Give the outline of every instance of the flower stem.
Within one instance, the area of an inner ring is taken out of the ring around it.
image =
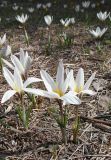
[[[66,146],[67,142],[66,129],[66,123],[67,125],[66,118],[66,109],[64,114],[63,108],[62,101],[58,101],[60,112],[60,121],[59,126],[61,130],[62,137],[62,141]]]
[[[76,143],[77,143],[77,139],[79,128],[79,117],[78,110],[78,106],[76,106],[76,112],[75,110],[76,114],[76,118],[74,123],[72,127],[73,135],[73,142]]]
[[[0,70],[2,71],[3,66],[2,63],[2,59],[0,55]]]
[[[62,141],[66,146],[67,142],[66,131],[66,127],[60,127],[62,136]]]
[[[23,26],[25,36],[26,44],[27,42],[27,47],[29,47],[29,39],[27,31],[26,32],[26,28],[27,27]]]
[[[23,94],[20,95],[21,106],[23,110],[22,111],[22,116],[23,124],[26,130],[28,129],[27,122],[26,114],[26,110],[24,104],[23,98]]]

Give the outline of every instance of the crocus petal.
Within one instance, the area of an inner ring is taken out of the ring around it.
[[[81,93],[87,94],[92,96],[96,94],[97,93],[91,90],[83,90]]]
[[[13,106],[11,105],[10,104],[6,110],[5,109],[5,113],[6,115],[9,111],[10,113],[10,109],[11,110]]]
[[[14,70],[14,66],[6,60],[2,58],[3,63],[13,70]]]
[[[18,69],[21,74],[25,74],[23,73],[25,72],[23,67],[18,58],[14,55],[12,55],[11,58],[11,60],[15,67],[18,68]]]
[[[53,79],[46,71],[42,70],[41,69],[40,73],[43,81],[47,90],[51,92],[51,91],[56,89],[56,85]]]
[[[14,77],[10,71],[5,67],[3,67],[3,74],[8,84],[13,88],[14,86]]]
[[[54,93],[55,92],[50,92],[39,89],[25,88],[24,87],[24,91],[30,93],[31,94],[35,94],[33,95],[39,96],[37,95],[49,98],[59,98],[58,94]]]
[[[35,82],[39,82],[42,81],[42,80],[38,78],[31,77],[29,78],[25,81],[23,87],[24,85],[24,89],[25,88],[29,85]]]
[[[80,88],[84,86],[84,70],[81,68],[80,68],[77,74],[76,79],[77,87]]]
[[[84,86],[84,90],[88,90],[91,84],[95,77],[96,72],[95,71],[92,75],[87,81]]]
[[[64,66],[62,60],[59,62],[56,78],[56,82],[58,86],[58,88],[62,89],[62,86],[64,82]]]
[[[62,90],[64,94],[67,90],[69,86],[69,83],[71,79],[72,74],[72,70],[71,72],[69,72],[63,85]]]
[[[81,104],[81,100],[71,91],[68,92],[68,93],[61,97],[61,98],[64,102],[64,104],[69,104],[80,105]]]
[[[29,70],[31,66],[32,61],[31,57],[27,56],[26,59],[25,63],[24,64],[25,71]]]
[[[10,98],[17,92],[13,90],[9,90],[7,91],[6,91],[2,98],[1,103],[3,103],[10,99]]]
[[[76,83],[74,79],[73,70],[70,71],[71,73],[69,85],[70,90],[73,91],[74,91],[74,86],[76,86]]]
[[[16,85],[15,88],[16,86],[18,90],[20,93],[23,89],[23,83],[22,78],[18,69],[16,67],[14,70],[14,81]]]

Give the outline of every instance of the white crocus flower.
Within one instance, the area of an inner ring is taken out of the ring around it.
[[[90,5],[92,6],[90,7],[95,8],[96,6],[96,4],[94,3]]]
[[[67,8],[68,7],[67,4],[62,5],[65,7],[63,8]]]
[[[83,93],[91,95],[94,95],[96,93],[88,88],[90,87],[90,86],[95,77],[96,72],[92,74],[92,76],[88,79],[86,83],[84,85],[84,70],[81,68],[80,68],[77,74],[76,79],[74,79],[73,70],[71,70],[71,77],[69,85],[72,92],[73,90],[74,94],[78,94]]]
[[[44,19],[47,25],[50,26],[53,20],[53,16],[47,15],[43,17],[45,18]]]
[[[49,98],[53,98],[62,100],[64,105],[67,104],[74,104],[78,105],[82,102],[80,100],[77,96],[76,97],[72,91],[70,91],[67,93],[66,93],[69,86],[70,79],[71,75],[71,73],[70,71],[65,80],[64,79],[64,68],[62,60],[61,62],[60,60],[59,64],[56,77],[56,80],[53,79],[46,71],[42,70],[40,72],[41,76],[47,90],[47,91],[42,90],[38,89],[26,89],[26,93],[27,92],[37,95],[43,96]]]
[[[65,20],[61,19],[60,20],[61,24],[66,27],[68,27],[70,23],[71,23],[70,18],[66,18]]]
[[[3,74],[8,84],[9,84],[12,89],[5,92],[1,101],[1,103],[3,103],[10,99],[11,97],[17,93],[19,94],[23,93],[26,88],[31,84],[35,82],[39,82],[42,80],[37,78],[31,77],[29,78],[23,83],[22,77],[21,77],[20,73],[16,67],[14,70],[14,75],[5,67],[3,67]]]
[[[28,55],[28,52],[24,52],[22,48],[21,47],[19,55],[20,57],[19,59],[17,56],[13,55],[11,55],[11,60],[13,64],[14,65],[11,64],[7,61],[3,59],[3,61],[9,68],[14,69],[16,67],[19,71],[21,75],[25,75],[25,72],[26,74],[29,69],[30,69],[32,61],[31,57]]]
[[[103,0],[101,2],[101,4],[104,4],[106,2]]]
[[[28,10],[31,14],[32,13],[34,12],[34,8],[28,8]]]
[[[42,6],[43,9],[46,9],[47,7],[44,3]]]
[[[43,6],[42,5],[40,2],[39,4],[37,4],[36,8],[39,9]]]
[[[78,12],[80,11],[80,5],[76,5],[75,7],[75,11]]]
[[[52,4],[49,2],[45,5],[49,8],[50,8]]]
[[[84,1],[83,3],[82,1],[82,6],[85,8],[89,8],[90,2],[91,1]]]
[[[23,13],[21,16],[17,15],[16,18],[16,20],[23,24],[27,22],[26,21],[28,20],[28,15],[26,14],[24,15]]]
[[[2,45],[6,43],[6,35],[5,33],[3,37],[0,37],[0,47],[1,49]]]
[[[110,13],[104,12],[101,12],[97,13],[97,16],[99,20],[104,21],[108,18]]]
[[[71,18],[70,19],[70,23],[73,24],[75,23],[75,18],[73,17]]]
[[[15,11],[17,11],[19,7],[20,6],[12,6],[12,9]]]
[[[93,30],[88,31],[96,38],[100,38],[104,35],[107,30],[107,28],[101,29],[99,28],[101,27],[97,27],[95,31]]]
[[[5,58],[11,54],[12,53],[11,46],[8,45],[6,46],[2,48],[1,48],[0,52],[0,56],[1,58]]]

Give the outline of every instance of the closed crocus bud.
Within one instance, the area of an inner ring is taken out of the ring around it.
[[[1,48],[3,44],[6,43],[6,35],[5,33],[3,37],[0,37],[0,46]]]
[[[75,7],[75,11],[78,12],[80,11],[80,5],[76,5]]]
[[[73,24],[75,23],[75,18],[70,18],[70,23]]]
[[[44,19],[47,25],[50,26],[53,20],[53,16],[47,15],[43,17],[45,18]]]
[[[11,46],[8,45],[4,47],[0,50],[0,54],[2,58],[6,58],[8,56],[12,53]]]

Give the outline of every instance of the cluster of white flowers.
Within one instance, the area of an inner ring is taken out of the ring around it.
[[[82,13],[86,10],[90,8],[94,9],[94,7],[95,9],[97,5],[98,7],[98,1],[96,2],[92,2],[88,0],[89,1],[82,1],[82,3],[80,4],[76,4],[75,8],[75,12],[82,12]],[[103,0],[99,3],[103,4],[106,2]]]
[[[89,31],[95,38],[100,39],[106,32],[108,28],[106,27],[102,29],[99,27],[97,27],[96,30],[91,30]],[[110,11],[108,14],[106,11],[104,12],[99,11],[101,12],[97,13],[97,18],[101,21],[103,22],[104,21],[109,17],[109,19],[111,19],[110,15]]]
[[[75,18],[73,17],[71,18],[66,18],[65,20],[61,19],[60,20],[61,24],[65,27],[67,27],[71,24],[74,24],[75,22]],[[43,17],[45,18],[44,19],[47,25],[50,26],[53,20],[53,16],[47,15]]]
[[[27,51],[26,53],[21,47],[19,54],[18,52],[19,57],[14,55],[10,55],[11,63],[5,59],[4,58],[8,56],[11,52],[11,48],[9,49],[3,53],[3,52],[0,52],[1,53],[2,53],[1,55],[3,63],[3,74],[7,82],[10,86],[13,89],[6,91],[1,101],[1,103],[3,103],[10,99],[13,95],[17,93],[20,94],[23,92],[27,92],[36,95],[44,96],[44,97],[60,99],[63,101],[63,104],[78,104],[78,106],[81,102],[81,101],[77,96],[78,94],[85,93],[90,95],[94,95],[96,93],[89,89],[89,88],[95,76],[95,72],[88,80],[85,85],[84,83],[84,72],[82,68],[79,69],[76,79],[74,79],[72,70],[68,72],[67,71],[66,79],[64,79],[64,74],[65,74],[64,70],[64,66],[62,60],[59,63],[58,69],[57,71],[56,80],[55,80],[44,70],[42,70],[40,71],[41,79],[33,77],[29,78],[27,78],[27,73],[28,71],[31,67],[32,59],[29,55]],[[34,82],[41,82],[39,81],[43,81],[47,90],[47,91],[42,90],[40,89],[36,89],[28,88],[29,85]],[[0,39],[0,46],[2,46],[6,41],[6,34],[3,34],[5,35],[1,38]],[[8,66],[10,69],[14,71],[14,74],[11,73],[10,70],[5,67],[6,66]],[[48,17],[49,19],[47,19],[50,20],[51,19]],[[47,21],[46,19],[46,22],[49,24]]]
[[[27,92],[31,94],[42,96],[49,98],[53,98],[62,100],[64,105],[69,104],[73,104],[77,105],[81,104],[81,100],[79,99],[77,95],[85,93],[86,94],[93,95],[96,93],[88,88],[90,87],[90,86],[92,82],[95,77],[95,73],[92,74],[92,75],[84,85],[84,70],[81,68],[80,68],[76,77],[76,79],[74,79],[73,74],[73,70],[69,71],[66,76],[66,79],[64,79],[65,74],[64,67],[62,60],[60,60],[56,76],[56,80],[55,80],[44,70],[42,70],[40,71],[41,79],[33,77],[29,78],[25,81],[24,80],[22,75],[26,72],[27,72],[30,67],[28,65],[31,58],[27,55],[29,54],[25,54],[23,50],[21,50],[20,55],[20,60],[15,56],[11,57],[12,63],[14,64],[13,68],[14,70],[14,74],[13,74],[5,67],[3,67],[3,74],[7,82],[10,86],[13,89],[11,90],[6,91],[1,101],[1,103],[3,103],[10,99],[13,95],[17,93],[20,94],[23,92]],[[39,81],[43,81],[45,86],[47,90],[46,91],[41,89],[30,88],[28,87],[31,83],[36,82],[41,82]]]
[[[71,18],[66,18],[65,20],[61,19],[60,20],[61,24],[66,27],[70,25],[70,24],[74,24],[75,22],[75,18],[73,17]]]
[[[42,9],[43,8],[44,9],[51,8],[52,4],[53,3],[49,2],[45,4],[40,3],[39,2],[36,6],[37,9]]]

